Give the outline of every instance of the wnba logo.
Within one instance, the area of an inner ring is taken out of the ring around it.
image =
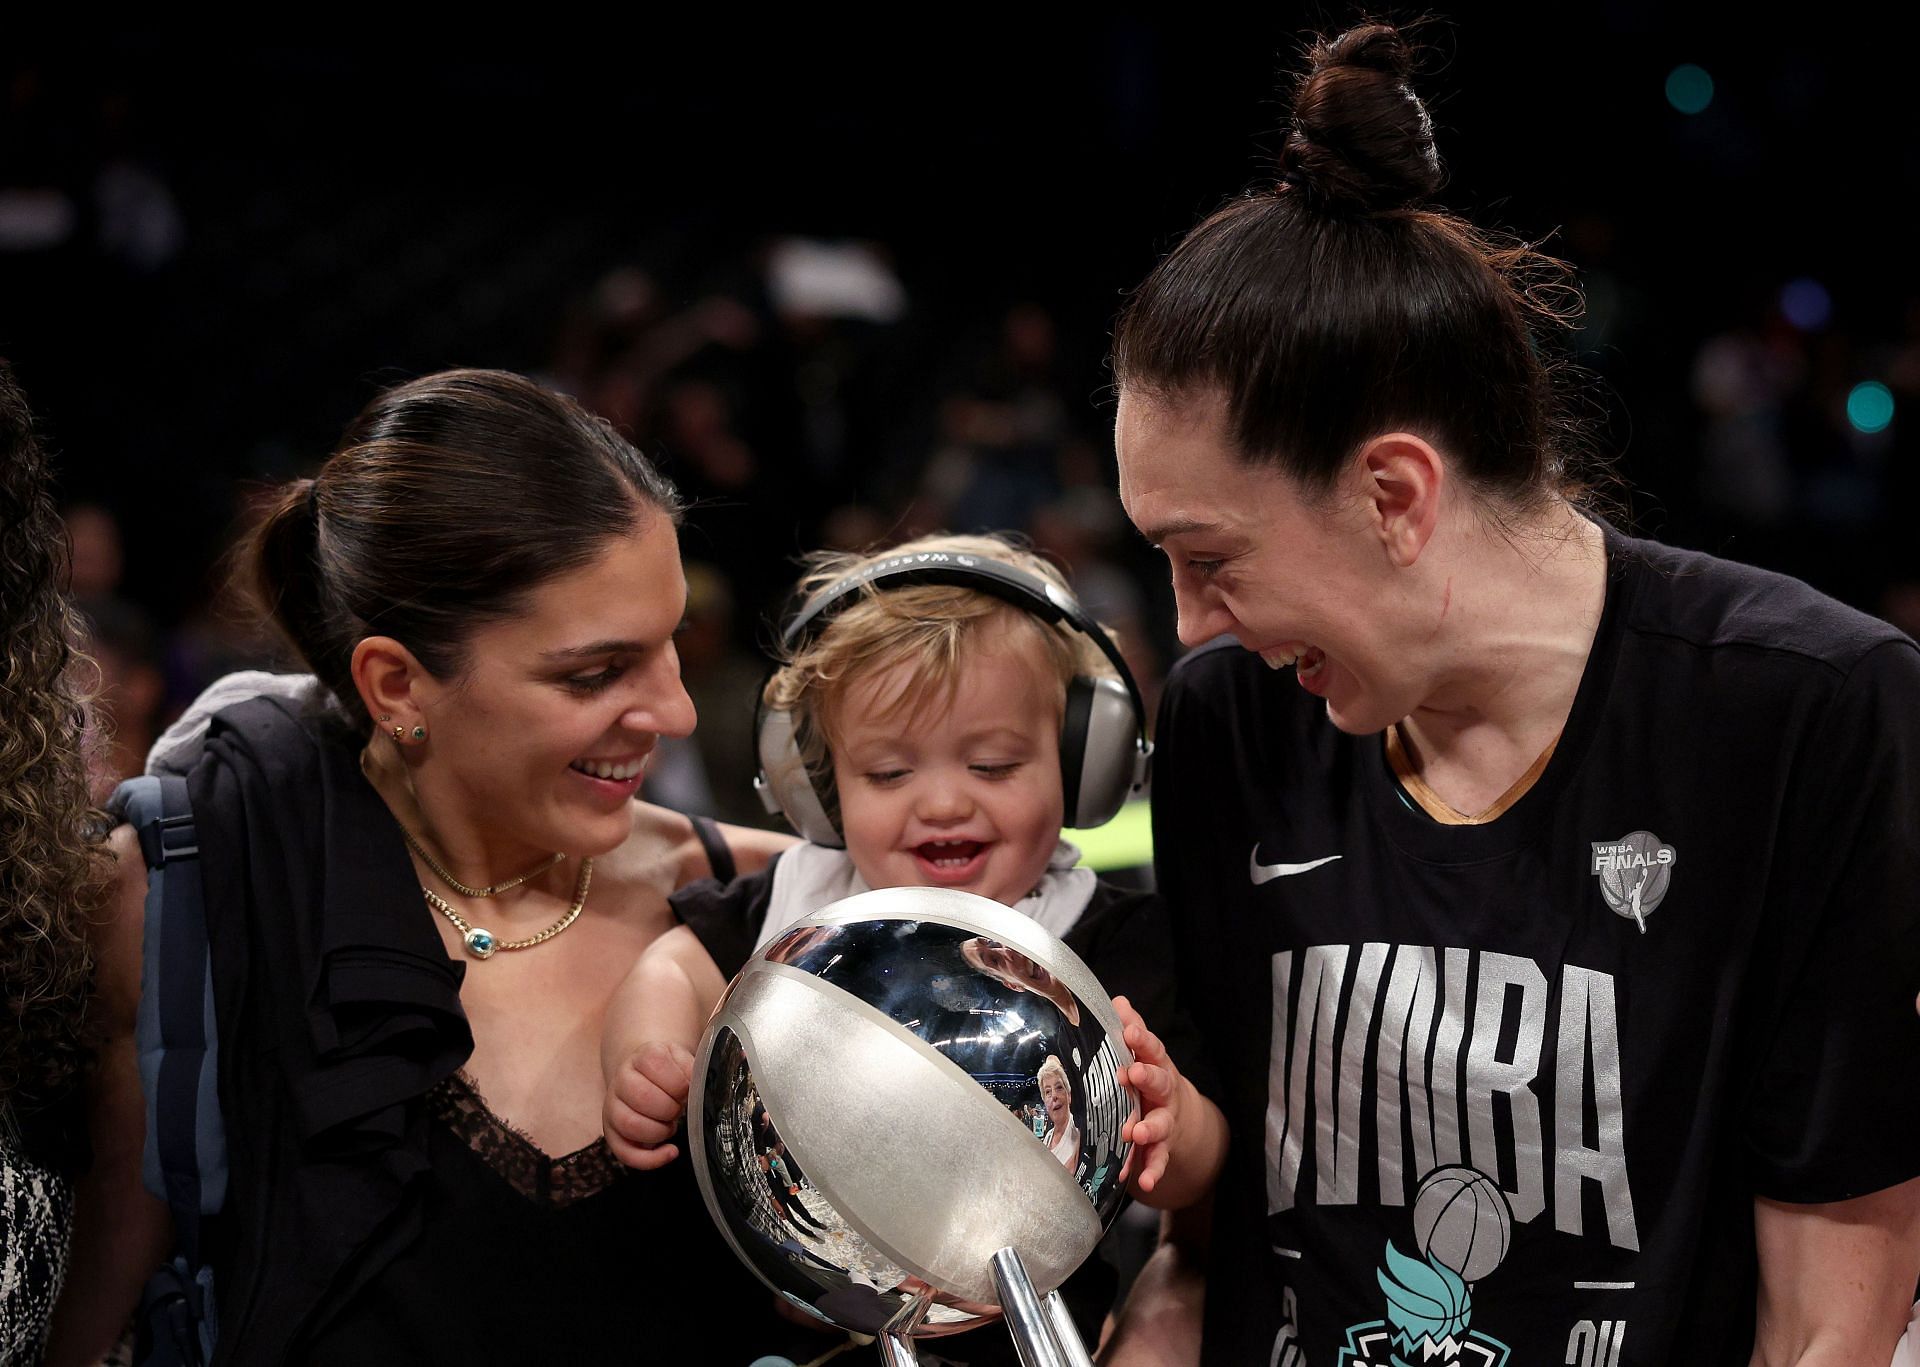
[[[1602,894],[1611,911],[1636,922],[1642,934],[1646,933],[1646,919],[1665,897],[1678,852],[1649,831],[1636,831],[1616,841],[1592,842],[1592,872],[1599,881]]]

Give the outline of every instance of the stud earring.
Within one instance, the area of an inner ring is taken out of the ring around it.
[[[397,725],[393,727],[392,736],[396,743],[403,743],[406,735],[404,727]]]
[[[392,714],[381,714],[377,717],[377,721],[382,724],[388,723],[392,721]]]
[[[417,725],[412,728],[411,735],[413,740],[417,742],[426,739],[427,735],[427,729],[422,725]]]

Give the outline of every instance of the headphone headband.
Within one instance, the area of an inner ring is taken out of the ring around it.
[[[788,655],[817,634],[869,585],[890,590],[924,584],[941,584],[973,590],[1002,599],[1053,625],[1064,625],[1091,640],[1109,662],[1131,699],[1140,741],[1145,744],[1147,713],[1138,686],[1114,642],[1066,591],[1046,579],[999,560],[963,553],[931,551],[887,557],[833,582],[816,593],[796,612],[782,632],[781,644]]]

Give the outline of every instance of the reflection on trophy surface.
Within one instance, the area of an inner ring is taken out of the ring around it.
[[[690,1118],[692,1157],[709,1209],[742,1260],[790,1304],[841,1328],[881,1336],[890,1362],[913,1362],[909,1338],[955,1332],[1006,1311],[1025,1362],[1068,1365],[1088,1360],[1051,1293],[1093,1249],[1123,1201],[1121,1128],[1134,1103],[1119,1077],[1131,1059],[1109,1000],[1085,965],[1047,931],[1006,906],[951,889],[901,888],[866,893],[835,904],[773,939],[734,981],[709,1022],[696,1062]]]

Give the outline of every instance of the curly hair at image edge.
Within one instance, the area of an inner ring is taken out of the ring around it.
[[[61,588],[67,541],[50,493],[47,461],[33,434],[29,409],[7,366],[0,364],[0,608],[7,618],[0,653],[0,1011],[0,1113],[26,1114],[57,1100],[78,1081],[89,1060],[87,1008],[93,971],[86,921],[105,888],[109,866],[87,790],[84,757],[84,698],[76,678],[78,624]]]

